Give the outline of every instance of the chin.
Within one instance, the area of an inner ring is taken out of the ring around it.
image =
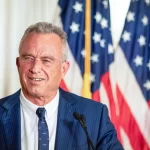
[[[28,91],[29,95],[30,95],[37,98],[40,97],[42,97],[43,94],[42,94],[41,90],[39,90],[33,89],[35,90],[30,90]]]

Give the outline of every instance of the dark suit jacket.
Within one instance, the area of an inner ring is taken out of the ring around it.
[[[91,139],[93,143],[97,150],[121,150],[123,149],[116,136],[116,132],[113,125],[110,121],[107,109],[105,105],[80,97],[71,93],[66,92],[60,89],[60,95],[58,113],[58,118],[56,135],[55,146],[55,150],[88,150],[87,139],[85,134],[81,126],[77,120],[73,116],[73,112],[78,112],[79,114],[83,114],[86,118],[86,123],[88,132]],[[14,94],[4,98],[0,100],[0,150],[21,150],[21,135],[20,100],[19,98],[20,94],[20,90]]]

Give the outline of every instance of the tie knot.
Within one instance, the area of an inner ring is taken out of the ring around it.
[[[46,112],[45,108],[38,108],[36,111],[36,113],[39,118],[40,119],[44,119],[45,117],[45,112]]]

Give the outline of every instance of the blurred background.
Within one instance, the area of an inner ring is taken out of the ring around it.
[[[59,26],[65,30],[68,36],[68,40],[70,47],[69,56],[68,60],[72,63],[70,69],[61,85],[62,88],[66,90],[92,99],[96,101],[104,103],[108,106],[110,117],[116,128],[118,137],[126,150],[150,150],[150,0],[77,0],[12,0],[0,0],[0,16],[1,20],[0,27],[0,84],[0,98],[13,93],[20,88],[17,70],[15,62],[18,55],[18,48],[20,40],[25,30],[28,26],[37,22],[45,21],[53,23]]]

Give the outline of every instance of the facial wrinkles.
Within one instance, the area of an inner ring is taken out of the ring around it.
[[[50,47],[46,47],[42,44],[44,43],[40,43],[40,45],[35,45],[34,50],[32,55],[36,58],[40,59],[45,57],[50,58],[57,61],[61,61],[61,56],[62,58],[61,53],[62,52],[58,49],[56,48],[58,47],[51,45]]]
[[[31,74],[31,72],[29,72],[30,66],[31,68],[30,64],[28,64],[24,65],[22,69],[20,68],[24,74],[24,83],[25,85],[23,86],[28,89],[24,91],[26,91],[26,92],[31,89],[30,80],[29,79],[28,81],[28,77],[31,77],[44,78],[45,81],[39,86],[35,87],[35,93],[32,90],[31,93],[26,94],[29,96],[31,94],[38,97],[38,96],[42,96],[44,93],[44,96],[48,95],[47,96],[53,97],[58,87],[56,86],[59,86],[59,80],[61,80],[61,73],[60,69],[63,56],[61,39],[56,35],[55,37],[55,35],[51,37],[47,37],[47,35],[39,35],[41,36],[35,34],[35,35],[30,36],[29,34],[28,38],[24,39],[24,41],[21,46],[22,48],[20,52],[21,55],[25,54],[33,56],[36,60],[41,66],[40,71],[42,72],[39,74]],[[57,62],[53,65],[50,65],[50,67],[45,66],[41,60],[42,57],[53,57],[56,61]],[[45,89],[45,91],[43,90],[43,93],[41,93],[42,91],[40,90],[44,89]],[[50,93],[49,89],[53,90],[51,92],[50,94],[49,91]],[[29,81],[26,85],[25,81],[26,82],[27,82]],[[45,86],[46,84],[46,87],[42,87]],[[37,94],[38,95],[35,95],[33,94]],[[27,85],[28,86],[26,87],[25,86]],[[40,92],[40,94],[37,93]],[[41,97],[43,99],[44,97],[43,98]]]
[[[55,39],[57,40],[53,40],[53,38],[49,38],[47,35],[43,35],[43,36],[47,36],[47,37],[43,39],[41,36],[43,34],[36,34],[30,33],[32,34],[28,34],[30,35],[26,37],[22,43],[21,47],[24,47],[25,49],[21,51],[25,51],[30,54],[37,58],[40,58],[40,56],[48,54],[49,55],[52,57],[53,57],[57,60],[60,60],[62,63],[63,57],[63,48],[61,39],[56,35],[55,34],[51,34],[56,36]],[[62,44],[58,44],[58,40],[60,43]],[[25,44],[28,43],[27,45]]]

